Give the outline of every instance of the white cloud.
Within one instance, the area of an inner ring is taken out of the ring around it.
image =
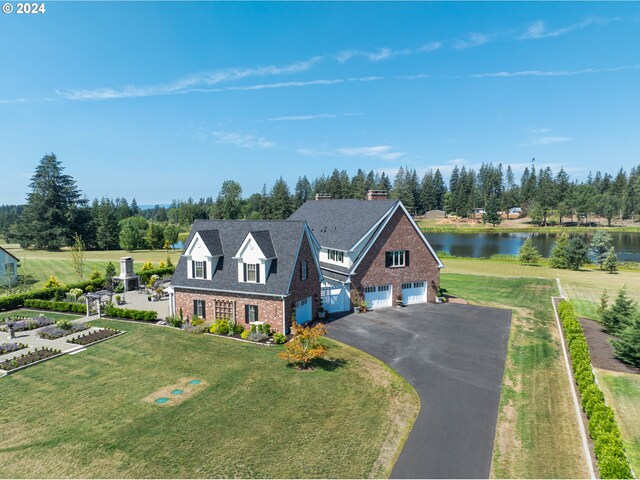
[[[268,149],[275,147],[276,143],[268,140],[264,138],[249,134],[244,134],[229,132],[215,131],[213,134],[216,143],[232,145],[242,148],[246,148],[251,149],[255,148]]]
[[[459,39],[455,39],[453,42],[453,48],[460,50],[477,47],[483,45],[487,43],[492,39],[492,35],[485,34],[479,33],[470,33],[465,40]]]
[[[13,99],[0,99],[0,104],[13,104],[26,103],[30,101],[29,99],[25,98],[17,98]]]
[[[615,21],[620,21],[620,18],[607,18],[591,17],[582,21],[563,27],[551,30],[548,29],[546,22],[539,20],[529,25],[524,33],[518,38],[524,40],[548,38],[555,38],[580,29],[586,28],[593,25],[605,25]]]
[[[422,53],[427,53],[432,52],[438,50],[442,47],[442,42],[430,42],[416,49],[417,52]]]
[[[329,114],[323,114],[304,115],[290,116],[285,116],[269,118],[268,121],[274,122],[287,121],[303,121],[319,119],[331,119],[341,117],[347,117],[361,115],[363,114],[353,113]]]
[[[589,68],[573,70],[534,70],[512,71],[505,71],[485,73],[475,74],[471,74],[470,77],[475,78],[500,77],[509,78],[509,77],[532,76],[554,77],[559,76],[569,76],[585,74],[590,74],[621,71],[640,68],[640,65],[628,65],[626,66],[604,68]]]
[[[561,136],[544,136],[527,143],[521,145],[524,146],[541,146],[559,143],[563,143],[573,140],[569,137]]]
[[[379,145],[381,146],[355,147],[343,147],[338,149],[337,152],[342,155],[353,156],[374,157],[386,160],[394,160],[405,155],[403,152],[394,152],[392,146]]]

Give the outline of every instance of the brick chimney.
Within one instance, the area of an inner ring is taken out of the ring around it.
[[[327,193],[318,193],[315,195],[315,199],[316,201],[321,200],[330,200],[331,198],[331,194]]]
[[[388,194],[386,190],[369,190],[367,194],[367,200],[371,201],[372,200],[381,200],[388,199]]]

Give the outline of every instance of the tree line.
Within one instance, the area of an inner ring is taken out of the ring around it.
[[[7,242],[16,242],[25,248],[54,249],[72,245],[77,233],[89,249],[115,249],[160,248],[177,240],[180,229],[185,230],[197,219],[285,219],[302,204],[319,193],[328,194],[335,199],[365,199],[368,190],[386,190],[392,198],[400,199],[411,213],[419,215],[431,210],[440,210],[462,217],[469,217],[478,207],[487,210],[489,219],[497,218],[496,212],[520,206],[536,223],[547,224],[552,216],[562,222],[575,216],[580,222],[587,223],[592,215],[602,215],[611,223],[614,218],[629,219],[640,214],[640,165],[627,171],[621,169],[614,175],[597,171],[582,182],[575,180],[562,168],[554,173],[551,168],[536,168],[534,160],[517,181],[511,166],[484,164],[478,169],[455,166],[447,183],[439,169],[425,171],[421,178],[415,169],[401,166],[392,180],[387,174],[359,169],[352,177],[346,170],[334,169],[331,174],[309,179],[306,175],[299,177],[293,188],[280,176],[269,190],[264,184],[261,191],[245,196],[239,183],[234,180],[224,180],[218,195],[199,199],[175,200],[167,207],[157,205],[150,209],[140,209],[135,199],[116,198],[88,199],[83,196],[74,179],[64,173],[64,167],[53,153],[42,158],[32,177],[26,205],[0,205],[0,234]]]

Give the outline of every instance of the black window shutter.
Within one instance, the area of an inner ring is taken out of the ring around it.
[[[206,304],[204,300],[201,301],[202,305],[202,318],[205,319],[206,319]]]
[[[245,305],[245,323],[249,323],[249,305]]]
[[[254,305],[255,317],[255,321],[259,321],[258,310],[259,310],[257,304],[255,307]]]
[[[388,268],[392,265],[392,259],[393,253],[391,252],[386,252],[385,261],[385,267]]]
[[[247,264],[243,264],[244,280],[244,282],[247,282]]]
[[[197,315],[198,313],[198,300],[194,300],[193,302],[194,310],[194,315]]]
[[[256,278],[256,282],[259,283],[260,283],[260,264],[255,264]]]
[[[405,266],[409,266],[410,264],[410,258],[409,254],[410,252],[409,250],[405,250]]]
[[[207,263],[205,260],[203,263],[203,273],[205,280],[207,277]]]
[[[192,268],[192,278],[195,278],[195,261],[193,261],[191,262]]]

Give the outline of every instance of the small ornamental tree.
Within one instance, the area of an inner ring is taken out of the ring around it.
[[[593,236],[589,245],[589,250],[594,261],[599,265],[601,270],[603,269],[605,260],[612,245],[612,238],[608,233],[602,230],[598,230]]]
[[[540,260],[540,255],[537,249],[533,244],[532,238],[530,236],[524,243],[521,247],[518,254],[519,261],[523,264],[538,264]]]
[[[628,296],[626,292],[626,288],[621,288],[613,304],[602,313],[601,320],[603,325],[609,333],[616,335],[623,331],[630,322],[630,320],[636,311],[636,305]]]
[[[72,264],[72,268],[77,275],[80,280],[84,279],[83,278],[85,261],[85,245],[81,237],[76,233],[74,237],[74,242],[71,248],[70,255],[70,260]]]
[[[60,281],[53,275],[51,275],[44,285],[44,288],[54,288],[61,287],[62,285]]]
[[[567,267],[573,270],[579,270],[580,268],[585,262],[587,258],[588,248],[584,241],[580,237],[576,237],[571,239],[567,245],[565,252],[566,252],[566,257]]]
[[[290,364],[296,365],[302,369],[306,369],[310,367],[311,362],[315,359],[325,357],[328,348],[320,343],[320,338],[326,334],[326,330],[324,325],[319,323],[311,327],[300,325],[294,322],[292,328],[293,337],[286,345],[283,351],[278,354],[279,358],[285,360]]]
[[[601,267],[609,273],[612,274],[617,272],[618,266],[618,259],[614,247],[611,247],[608,251]]]
[[[110,260],[105,269],[105,278],[106,282],[110,285],[112,284],[112,280],[116,275],[116,270],[115,265]]]
[[[604,289],[599,299],[599,304],[597,307],[597,312],[601,319],[604,313],[607,309],[608,307],[609,297],[608,293],[606,289]]]
[[[143,265],[141,270],[144,271],[152,270],[154,269],[153,265],[150,260],[147,260]]]
[[[169,267],[173,267],[174,265],[169,255],[167,255],[166,266]]]
[[[626,363],[636,367],[640,367],[640,315],[636,314],[634,318],[631,322],[619,335],[620,339],[612,342],[615,352],[617,358]]]
[[[558,238],[554,244],[551,252],[550,263],[551,268],[557,268],[564,269],[568,268],[567,254],[567,250],[569,239],[566,234],[561,234]]]
[[[94,267],[90,276],[90,280],[96,280],[100,278],[101,278],[101,273]]]
[[[482,217],[484,223],[491,223],[494,227],[501,223],[501,217],[499,213],[499,203],[498,199],[495,195],[491,195],[487,201],[485,208],[485,212]]]

